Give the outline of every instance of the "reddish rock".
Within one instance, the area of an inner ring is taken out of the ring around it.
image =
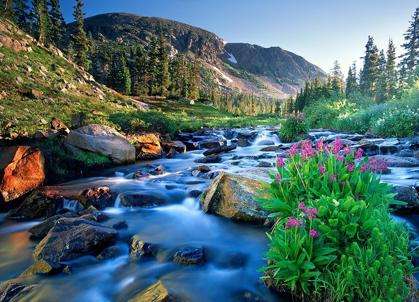
[[[44,157],[41,151],[33,149],[27,146],[18,146],[14,147],[6,147],[0,148],[0,193],[5,202],[11,201],[20,197],[42,185],[45,179],[44,166]]]
[[[87,208],[93,205],[95,208],[102,209],[106,207],[113,206],[115,200],[112,195],[108,187],[97,187],[93,188],[89,188],[82,191],[80,193],[78,197],[78,201],[86,208]]]
[[[68,134],[70,131],[68,127],[58,119],[56,118],[51,121],[51,129],[60,131],[60,133]]]
[[[136,135],[133,137],[135,149],[136,149],[136,160],[147,159],[155,159],[163,157],[163,150],[160,144],[160,141],[158,135],[149,133],[150,134]]]
[[[185,153],[186,151],[186,146],[183,142],[179,141],[171,141],[173,142],[166,143],[162,143],[162,145],[166,152],[168,152],[172,149],[179,153]]]

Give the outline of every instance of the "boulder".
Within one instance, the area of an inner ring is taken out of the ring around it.
[[[45,179],[44,157],[41,151],[25,146],[18,146],[14,147],[0,147],[0,202],[2,199],[6,202],[14,200],[41,186]]]
[[[122,220],[112,225],[112,229],[113,228],[117,230],[124,229],[128,228],[128,225],[126,221],[124,220]]]
[[[397,157],[413,157],[414,153],[413,150],[407,149],[403,149],[401,150],[396,154],[394,155]]]
[[[146,257],[150,257],[154,256],[157,247],[155,244],[144,242],[137,236],[133,236],[131,240],[130,249],[130,257],[136,259],[138,259],[144,256]]]
[[[246,147],[251,146],[251,144],[247,139],[243,138],[239,138],[237,141],[238,146],[242,147]]]
[[[33,89],[32,88],[31,93],[32,98],[37,99],[42,99],[43,95],[43,92],[42,91],[38,91]]]
[[[71,260],[87,254],[103,250],[105,248],[113,244],[117,236],[117,232],[112,228],[100,224],[96,222],[90,221],[80,218],[62,218],[57,221],[54,226],[43,240],[39,243],[34,252],[35,260],[45,259],[54,263],[58,263]]]
[[[273,164],[268,162],[262,162],[264,161],[260,162],[257,166],[258,167],[273,167]]]
[[[226,145],[222,146],[208,150],[204,152],[203,151],[203,155],[207,156],[209,155],[218,154],[222,153],[229,152],[237,148],[237,146],[235,145],[231,145],[229,146]]]
[[[83,152],[90,152],[100,154],[109,157],[115,164],[126,164],[135,162],[135,148],[120,134],[115,130],[108,126],[91,124],[70,132],[64,141],[64,145],[75,154]]]
[[[169,150],[166,155],[166,158],[174,158],[179,154],[176,150],[172,148],[172,149]]]
[[[200,146],[203,148],[210,149],[217,148],[226,144],[228,142],[224,141],[220,141],[217,139],[210,139],[208,140],[204,140],[200,142]]]
[[[115,246],[110,246],[99,253],[96,257],[96,259],[101,260],[105,260],[114,259],[120,255],[121,255],[121,251],[119,247]]]
[[[59,132],[56,130],[49,129],[47,130],[37,130],[34,135],[34,138],[38,141],[46,139],[51,139],[60,136],[60,132]]]
[[[36,286],[34,285],[29,285],[29,286],[16,283],[17,282],[6,281],[0,285],[0,302],[19,301],[24,299],[25,295],[29,294],[31,290]]]
[[[80,203],[86,208],[93,206],[98,209],[102,209],[113,206],[116,198],[112,193],[108,187],[96,187],[94,188],[89,188],[81,191],[77,198]]]
[[[194,167],[192,171],[192,172],[194,171],[198,171],[204,173],[210,172],[211,171],[211,167],[210,167],[206,165],[199,165],[201,166]]]
[[[163,150],[160,144],[160,141],[158,135],[149,133],[150,134],[135,135],[133,138],[135,149],[135,155],[137,160],[150,159],[155,159],[163,157]]]
[[[79,217],[78,215],[72,212],[66,212],[68,213],[56,215],[49,218],[48,218],[40,223],[33,226],[28,229],[28,232],[32,234],[32,236],[39,238],[44,238],[53,227],[54,225],[59,219],[64,218],[74,218]]]
[[[419,194],[415,187],[413,186],[394,186],[390,193],[397,193],[397,195],[392,199],[402,201],[408,203],[405,205],[397,205],[395,206],[393,205],[391,206],[399,210],[416,209],[419,207]]]
[[[87,209],[77,212],[78,215],[84,217],[89,220],[98,222],[102,222],[110,218],[106,215],[106,214],[99,211],[92,205],[90,205]]]
[[[261,151],[266,152],[266,151],[270,152],[274,151],[272,152],[275,152],[277,148],[276,146],[267,146],[269,147],[265,147],[260,150]]]
[[[184,247],[183,247],[175,253],[174,257],[174,261],[183,265],[201,265],[205,264],[206,260],[204,250],[203,248],[198,248],[186,246]]]
[[[177,152],[181,154],[186,152],[186,146],[183,142],[179,141],[171,141],[173,142],[166,143],[162,143],[162,145],[166,152],[168,152],[172,149],[173,149]]]
[[[215,155],[210,155],[203,158],[194,160],[195,163],[220,163],[222,159],[218,154],[213,154]]]
[[[261,208],[258,202],[253,199],[257,197],[263,197],[267,198],[268,196],[256,192],[259,190],[265,190],[264,186],[256,180],[239,175],[222,172],[208,185],[206,190],[202,195],[200,202],[204,211],[208,213],[214,213],[235,220],[264,223],[270,213]]]
[[[58,119],[56,118],[51,121],[50,127],[52,130],[56,130],[60,132],[62,134],[68,134],[70,131],[68,127]]]
[[[161,196],[152,195],[140,194],[137,194],[133,195],[120,195],[121,203],[124,207],[154,207],[168,204],[168,200],[165,197]]]
[[[256,132],[248,131],[250,130],[246,130],[238,133],[236,138],[239,139],[250,139],[256,136],[257,134]]]
[[[127,302],[165,302],[170,300],[170,296],[167,290],[163,285],[161,281],[158,281],[158,282],[152,285],[140,292],[129,298]]]
[[[419,167],[419,159],[411,158],[405,158],[393,156],[390,156],[378,155],[374,157],[379,163],[384,162],[385,162],[388,167]]]
[[[84,121],[86,117],[87,116],[83,113],[80,113],[76,114],[71,117],[71,121],[72,129],[76,129],[83,126],[84,125]]]
[[[20,275],[23,276],[38,274],[44,274],[53,275],[59,273],[63,270],[64,267],[65,266],[57,263],[53,263],[49,261],[44,259],[39,259],[41,260],[38,260],[28,268]]]

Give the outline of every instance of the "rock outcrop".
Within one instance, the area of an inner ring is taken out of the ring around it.
[[[53,263],[58,263],[71,260],[76,258],[96,251],[100,251],[113,244],[117,236],[117,232],[112,228],[102,225],[98,223],[86,220],[82,218],[60,218],[44,239],[39,243],[34,252],[35,260],[45,259]]]
[[[208,185],[206,190],[202,195],[200,202],[204,211],[208,213],[214,213],[235,220],[264,223],[268,217],[269,213],[261,208],[258,202],[254,200],[254,198],[263,196],[256,191],[266,189],[256,180],[234,174],[222,172]]]
[[[157,159],[163,157],[163,150],[160,144],[160,141],[158,135],[149,133],[148,134],[136,135],[134,137],[135,155],[137,160],[152,159]]]
[[[3,200],[7,202],[14,200],[41,186],[45,179],[44,157],[41,151],[25,146],[19,146],[15,147],[4,147],[0,148],[0,201]]]
[[[87,152],[95,153],[109,157],[115,164],[127,164],[135,162],[135,147],[130,144],[128,140],[115,130],[110,127],[102,125],[91,124],[70,132],[64,141],[64,146],[74,153]]]

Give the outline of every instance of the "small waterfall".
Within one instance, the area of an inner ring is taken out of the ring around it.
[[[62,209],[67,209],[73,212],[75,212],[83,210],[83,206],[77,200],[73,200],[63,199]]]
[[[121,197],[120,199],[121,194],[120,194],[116,197],[114,205],[114,208],[119,208],[123,207],[121,205]]]
[[[199,200],[198,200],[194,198],[186,198],[182,203],[182,205],[186,207],[187,209],[192,210],[200,210],[200,205]]]
[[[253,143],[253,145],[258,145],[264,141],[271,141],[274,143],[271,145],[279,145],[280,143],[279,137],[276,135],[271,133],[273,132],[271,131],[264,130],[259,133],[258,134]],[[263,143],[262,145],[264,145]]]

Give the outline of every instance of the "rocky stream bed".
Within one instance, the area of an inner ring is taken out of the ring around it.
[[[285,152],[293,144],[282,144],[278,139],[276,128],[259,127],[255,128],[201,131],[197,133],[177,135],[174,142],[167,142],[168,158],[142,161],[105,170],[100,177],[85,178],[51,187],[41,187],[26,198],[22,206],[0,215],[0,301],[291,301],[290,296],[273,294],[258,280],[263,274],[256,271],[265,264],[263,253],[267,251],[268,239],[265,235],[271,223],[266,214],[253,200],[261,186],[256,179],[268,179],[267,174],[277,156],[285,157]],[[386,161],[389,169],[382,177],[382,181],[397,185],[398,199],[407,201],[408,205],[399,209],[395,217],[406,222],[415,232],[419,225],[418,181],[419,177],[419,139],[383,139],[360,135],[334,133],[327,131],[312,131],[309,136],[313,141],[321,138],[330,143],[339,136],[344,143],[364,150],[364,154]],[[415,235],[413,245],[419,245]]]

